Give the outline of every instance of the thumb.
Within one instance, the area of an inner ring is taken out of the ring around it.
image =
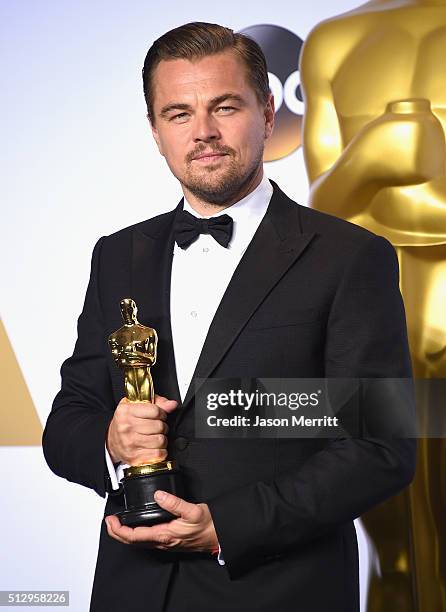
[[[185,501],[185,500],[174,495],[161,490],[157,490],[154,495],[155,500],[159,506],[170,512],[176,516],[193,523],[196,523],[200,521],[202,517],[202,509],[199,505]]]
[[[177,408],[178,404],[179,403],[175,400],[170,400],[164,397],[159,395],[155,395],[154,403],[166,412],[168,413],[172,412]]]

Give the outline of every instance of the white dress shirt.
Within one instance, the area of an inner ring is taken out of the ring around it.
[[[228,248],[223,247],[209,234],[200,234],[197,240],[184,250],[175,243],[172,264],[170,309],[172,334],[176,371],[181,399],[184,400],[188,388],[212,320],[229,282],[241,258],[252,239],[265,214],[273,192],[272,184],[264,174],[262,181],[250,194],[222,211],[205,218],[229,214],[233,220],[233,232]],[[115,470],[107,449],[105,449],[107,465],[113,489],[118,489],[126,464],[119,464]],[[184,209],[196,217],[201,217],[184,198]],[[219,563],[223,563],[219,554]]]

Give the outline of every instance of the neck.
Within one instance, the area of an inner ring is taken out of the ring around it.
[[[237,194],[230,198],[222,204],[213,204],[199,198],[191,192],[182,184],[182,188],[184,195],[191,207],[201,216],[209,216],[228,208],[248,195],[259,185],[263,177],[263,163],[261,163],[256,172],[248,182],[240,190]]]

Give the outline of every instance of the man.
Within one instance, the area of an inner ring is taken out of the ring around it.
[[[353,612],[358,609],[358,562],[354,518],[407,485],[413,477],[415,448],[408,439],[203,439],[194,437],[194,378],[403,377],[411,374],[396,257],[390,243],[358,227],[294,203],[263,174],[262,157],[264,143],[274,127],[274,102],[268,88],[266,62],[258,46],[251,39],[214,24],[194,23],[180,27],[159,38],[147,53],[143,75],[148,114],[156,144],[182,187],[184,197],[175,210],[100,239],[93,250],[91,275],[73,354],[62,366],[62,386],[48,419],[43,438],[45,457],[54,473],[108,495],[102,528],[91,605],[93,612],[120,610],[165,612],[243,610],[262,612],[280,610]],[[177,459],[186,480],[187,501],[160,493],[158,503],[179,517],[168,524],[132,529],[120,525],[114,514],[124,508],[113,465],[165,458]],[[158,359],[153,371],[157,395],[155,404],[128,404],[123,398],[122,373],[114,366],[106,337],[120,326],[118,303],[124,296],[135,299],[141,324],[153,326],[158,332]],[[202,222],[192,217],[216,218]]]

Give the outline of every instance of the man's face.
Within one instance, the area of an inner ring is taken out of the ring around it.
[[[160,62],[153,74],[154,101],[153,106],[154,121],[152,131],[161,154],[165,157],[170,169],[186,190],[205,202],[218,205],[234,200],[261,170],[265,139],[271,134],[274,118],[274,111],[272,95],[266,105],[260,104],[252,87],[248,82],[246,68],[233,51],[226,51],[194,61],[179,59]]]

